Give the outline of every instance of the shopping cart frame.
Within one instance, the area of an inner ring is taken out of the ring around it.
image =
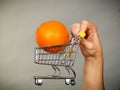
[[[53,66],[52,67],[54,70],[55,71],[54,74],[46,76],[34,76],[36,86],[37,85],[42,85],[43,83],[43,79],[63,79],[65,80],[65,84],[68,85],[75,85],[75,82],[76,74],[72,67],[74,65],[74,61],[75,61],[79,45],[79,39],[81,38],[76,38],[72,37],[68,44],[57,45],[53,46],[41,47],[36,47],[34,51],[34,61],[36,64],[47,65]],[[44,49],[54,48],[63,47],[64,45],[65,49],[59,52],[55,53],[46,52]],[[64,67],[65,69],[66,71],[67,69],[68,75],[64,76],[62,76],[61,71],[59,67]]]

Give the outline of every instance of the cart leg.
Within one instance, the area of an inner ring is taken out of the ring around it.
[[[76,78],[76,74],[74,70],[70,67],[69,68],[72,72],[74,76],[74,78]]]
[[[52,68],[53,68],[55,72],[54,72],[53,76],[58,76],[56,77],[60,76],[61,72],[59,68],[56,66],[52,66]]]

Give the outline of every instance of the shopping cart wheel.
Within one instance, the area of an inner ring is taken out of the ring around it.
[[[75,83],[75,79],[71,79],[71,85],[75,85],[76,81]]]
[[[43,84],[43,80],[42,79],[38,79],[36,78],[35,80],[35,84],[41,86]]]
[[[71,81],[71,79],[65,79],[65,83],[66,85],[70,85]]]

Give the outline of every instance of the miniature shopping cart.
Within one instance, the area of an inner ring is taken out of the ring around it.
[[[60,45],[53,46],[51,47],[42,47],[40,48],[36,47],[34,53],[34,62],[37,64],[46,65],[50,65],[53,69],[55,71],[52,75],[42,76],[34,76],[36,86],[37,85],[42,85],[43,83],[43,79],[61,79],[65,80],[65,84],[68,85],[75,85],[75,81],[76,75],[75,71],[72,68],[72,67],[74,64],[76,57],[79,45],[80,38],[79,37],[77,38],[72,37],[68,44]],[[45,51],[44,49],[55,48],[57,47],[58,48],[62,46],[66,47],[65,48],[64,50],[56,53],[50,53]],[[62,75],[60,68],[60,67],[64,67],[65,68],[63,69],[67,71],[67,75]]]

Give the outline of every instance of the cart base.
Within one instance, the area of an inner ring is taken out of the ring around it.
[[[65,80],[65,84],[67,85],[71,85],[69,84],[74,85],[75,85],[76,81],[75,83],[75,77],[68,76],[64,77],[60,76],[34,76],[35,82],[35,84],[41,86],[43,83],[43,79],[64,79]]]

